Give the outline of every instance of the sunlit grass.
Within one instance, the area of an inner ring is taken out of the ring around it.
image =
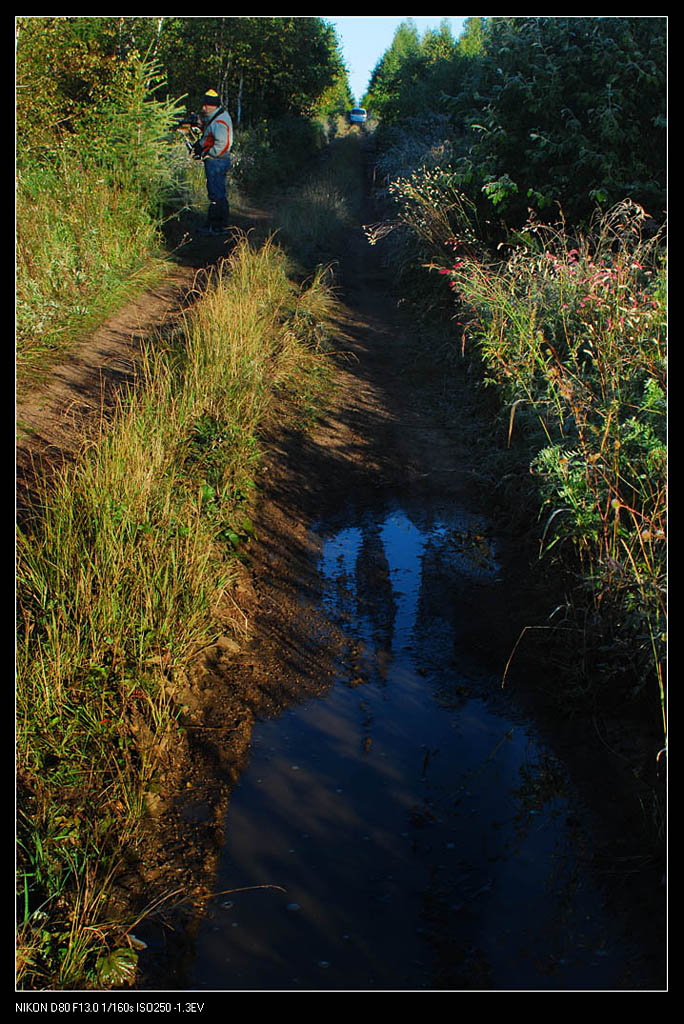
[[[231,257],[217,269],[205,294],[170,341],[155,339],[149,345],[135,390],[123,399],[117,416],[72,464],[44,484],[36,515],[18,537],[17,770],[19,789],[19,915],[18,984],[24,988],[99,983],[119,961],[108,954],[123,948],[119,965],[124,973],[132,960],[119,927],[101,918],[104,895],[124,850],[136,843],[146,789],[154,776],[160,750],[177,727],[180,713],[168,675],[227,627],[222,607],[233,586],[239,551],[249,537],[251,503],[260,454],[259,435],[275,408],[297,416],[298,395],[322,392],[327,361],[321,349],[333,303],[320,272],[303,288],[292,283],[285,254],[270,241],[256,251],[241,237]]]
[[[61,352],[88,326],[101,321],[116,305],[160,276],[163,264],[158,227],[144,206],[130,193],[111,186],[111,182],[97,178],[92,169],[86,170],[73,155],[64,155],[64,166],[58,169],[45,167],[19,175],[16,209],[17,227],[16,253],[17,267],[16,292],[16,366],[20,386],[44,375],[46,362]]]

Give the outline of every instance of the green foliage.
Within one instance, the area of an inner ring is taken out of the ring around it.
[[[178,182],[172,157],[175,147],[172,131],[180,109],[175,101],[156,97],[166,86],[166,78],[158,61],[134,54],[121,63],[107,101],[96,113],[96,134],[92,145],[86,152],[96,168],[106,172],[109,186],[139,197],[144,207],[157,217],[176,194]]]
[[[332,123],[337,117],[344,117],[350,109],[356,105],[354,97],[351,92],[347,74],[347,70],[343,63],[341,52],[338,44],[336,55],[338,65],[333,74],[332,82],[322,93],[316,104],[316,114]]]
[[[447,22],[443,22],[438,30],[430,30],[420,37],[414,23],[409,19],[397,28],[391,45],[373,70],[363,105],[372,111],[382,122],[391,123],[404,118],[429,112],[441,90],[451,84],[451,62],[456,59],[456,45]]]
[[[47,354],[60,349],[78,329],[102,317],[136,285],[136,275],[147,269],[162,247],[158,222],[162,211],[184,188],[186,161],[179,163],[171,129],[177,109],[173,102],[155,97],[165,82],[157,63],[134,52],[122,60],[101,59],[109,77],[106,95],[91,100],[79,114],[72,101],[54,91],[48,107],[52,119],[62,112],[70,112],[51,127],[40,119],[47,111],[38,105],[40,133],[28,113],[18,128],[17,175],[17,348],[21,379],[42,365]],[[33,44],[38,39],[51,46],[57,70],[54,82],[64,82],[58,69],[60,30],[70,42],[75,26],[60,19],[50,19],[41,36],[32,20],[29,31],[20,33],[18,61],[22,79],[35,72]],[[80,49],[67,47],[69,68]],[[50,75],[34,82],[35,92]]]
[[[16,25],[16,102],[17,154],[19,160],[35,155],[41,156],[53,146],[56,137],[66,132],[76,132],[88,122],[91,112],[108,97],[108,92],[117,74],[119,61],[102,51],[93,38],[99,19],[83,19],[67,17],[18,17]]]
[[[321,113],[325,116],[338,112],[350,98],[344,64],[335,30],[320,17],[152,17],[146,16],[100,17],[21,17],[17,19],[18,45],[17,104],[19,132],[23,144],[41,145],[35,128],[76,130],[90,121],[91,109],[109,97],[123,63],[136,54],[157,60],[165,78],[167,98],[188,97],[191,108],[198,110],[207,87],[217,88],[237,124],[259,124],[262,120]]]
[[[486,42],[486,19],[482,17],[471,17],[466,19],[463,30],[458,40],[457,45],[458,52],[463,56],[472,58],[480,56],[484,53]]]
[[[666,572],[666,280],[660,224],[665,202],[665,19],[663,18],[474,18],[453,54],[431,71],[420,65],[415,35],[399,61],[397,50],[379,65],[374,87],[380,116],[378,172],[392,204],[391,261],[403,299],[418,313],[442,304],[434,283],[425,280],[426,264],[447,279],[456,303],[460,354],[469,353],[485,384],[497,397],[508,442],[531,470],[542,518],[541,545],[570,582],[566,622],[576,624],[584,676],[579,685],[597,701],[601,687],[614,699],[627,701],[655,679],[665,734]],[[560,205],[564,216],[561,225],[544,226]],[[395,93],[382,95],[386,82]]]
[[[657,17],[498,17],[489,19],[469,19],[463,35],[455,44],[440,49],[435,60],[428,59],[428,42],[406,23],[374,71],[366,101],[381,122],[377,138],[381,153],[390,149],[396,134],[412,132],[412,119],[448,114],[442,141],[452,149],[448,171],[457,173],[460,186],[477,204],[481,221],[500,225],[499,241],[507,229],[522,227],[531,208],[541,217],[554,216],[559,204],[569,225],[587,223],[597,206],[606,209],[629,197],[661,221],[665,209],[666,86],[666,19]]]
[[[22,383],[30,380],[84,328],[99,321],[145,279],[161,252],[160,220],[169,210],[191,200],[193,170],[172,129],[180,107],[176,97],[190,92],[189,105],[197,110],[208,85],[217,85],[243,124],[234,151],[234,180],[248,192],[289,185],[326,140],[326,127],[309,116],[315,109],[328,118],[347,105],[349,90],[335,32],[319,18],[21,17],[17,19],[17,331],[18,366]]]
[[[476,134],[462,165],[473,185],[492,192],[509,223],[520,225],[527,217],[528,206],[542,212],[559,203],[570,224],[589,218],[597,204],[607,207],[630,197],[656,216],[661,216],[665,206],[666,25],[665,18],[541,18],[494,18],[487,28],[484,55],[477,59],[477,95],[454,97],[447,106],[466,129],[477,97],[479,110],[473,119]],[[504,177],[515,186],[502,194],[496,184]]]
[[[542,548],[569,581],[567,622],[575,621],[584,647],[582,685],[597,699],[599,687],[620,676],[630,681],[618,697],[625,700],[655,678],[664,719],[666,532],[666,276],[659,224],[664,206],[665,33],[661,18],[499,18],[476,21],[434,78],[423,72],[422,87],[430,102],[416,114],[416,45],[393,68],[394,97],[380,103],[385,116],[377,133],[379,176],[391,205],[391,232],[386,243],[401,295],[417,315],[443,308],[437,278],[425,279],[427,266],[447,279],[456,304],[459,332],[455,344],[497,399],[506,438],[537,485],[529,499],[540,504]],[[564,214],[561,224],[545,226],[560,205]],[[390,58],[378,71],[376,90],[383,82]],[[449,72],[453,85],[439,94]]]
[[[207,87],[216,88],[227,105],[236,124],[256,125],[264,120],[309,114],[317,110],[322,97],[345,73],[334,29],[318,17],[220,17],[184,18],[165,18],[160,32],[158,54],[168,74],[169,90],[172,95],[188,94],[190,105],[197,110]]]
[[[134,979],[137,967],[137,955],[133,949],[121,947],[109,953],[102,955],[98,960],[96,966],[97,983],[104,989],[113,988],[119,988],[125,985],[131,985]]]
[[[616,651],[625,647],[630,670],[642,679],[654,676],[662,689],[666,626],[666,340],[665,271],[658,238],[644,239],[645,211],[628,200],[605,215],[578,244],[572,244],[562,226],[553,229],[532,225],[503,262],[475,255],[466,236],[454,239],[455,259],[445,273],[466,317],[468,338],[476,345],[484,364],[486,383],[494,387],[509,412],[509,444],[522,409],[529,412],[517,437],[526,447],[548,516],[541,540],[547,552],[568,545],[582,563],[587,600],[600,615],[604,648],[610,638]]]

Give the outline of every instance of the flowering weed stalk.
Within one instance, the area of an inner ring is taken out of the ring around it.
[[[606,643],[606,624],[610,623],[612,648],[627,658],[637,679],[656,673],[665,728],[664,664],[666,636],[666,272],[660,237],[644,238],[645,212],[627,200],[608,213],[580,240],[569,239],[562,225],[553,228],[529,225],[506,260],[496,263],[476,257],[456,238],[452,243],[456,257],[450,266],[439,268],[469,315],[468,336],[475,342],[485,369],[485,383],[496,388],[509,412],[509,442],[521,408],[532,471],[539,483],[547,515],[541,543],[544,551],[569,547],[581,558],[584,588]]]

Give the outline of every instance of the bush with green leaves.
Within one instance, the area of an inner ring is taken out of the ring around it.
[[[662,698],[666,634],[666,438],[666,269],[660,237],[644,237],[648,217],[639,205],[626,201],[608,212],[584,235],[571,241],[562,224],[553,228],[531,223],[505,259],[489,260],[473,251],[468,238],[455,238],[452,265],[442,267],[467,322],[464,335],[476,346],[484,366],[485,384],[494,387],[507,414],[509,445],[522,410],[527,412],[518,442],[524,444],[545,511],[541,539],[545,552],[567,551],[582,569],[582,590],[599,618],[603,645],[610,644],[641,682],[655,676]]]
[[[606,210],[627,197],[641,204],[653,218],[663,220],[666,197],[667,23],[663,17],[548,17],[473,18],[463,38],[427,59],[425,43],[410,26],[403,25],[373,74],[367,101],[381,121],[377,137],[380,154],[389,151],[401,135],[414,141],[416,121],[430,120],[436,113],[448,117],[449,125],[443,136],[453,150],[447,168],[477,207],[481,222],[490,221],[490,232],[504,238],[507,229],[523,227],[531,208],[540,217],[556,219],[559,204],[569,225],[587,224],[597,206]]]
[[[92,107],[88,123],[68,131],[45,133],[42,149],[29,144],[18,147],[16,209],[16,301],[18,369],[21,376],[41,367],[50,351],[61,348],[73,332],[103,316],[124,294],[139,285],[136,274],[150,269],[151,259],[161,253],[160,219],[163,208],[183,194],[188,161],[178,161],[179,148],[172,129],[177,110],[173,102],[155,98],[164,81],[155,63],[134,55],[120,64],[106,100]]]
[[[485,55],[478,58],[477,97],[465,93],[446,102],[452,114],[472,135],[472,144],[459,163],[463,187],[473,192],[482,191],[510,225],[519,226],[526,220],[528,208],[545,215],[560,203],[568,223],[586,222],[598,204],[605,209],[629,197],[660,219],[665,209],[667,28],[665,17],[514,17],[491,19],[486,36]],[[473,107],[478,98],[479,114]]]

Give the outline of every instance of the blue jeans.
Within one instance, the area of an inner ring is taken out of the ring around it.
[[[204,166],[206,178],[207,194],[210,202],[218,202],[227,200],[226,183],[226,177],[231,165],[231,161],[230,156],[213,158],[206,158],[204,161]]]

